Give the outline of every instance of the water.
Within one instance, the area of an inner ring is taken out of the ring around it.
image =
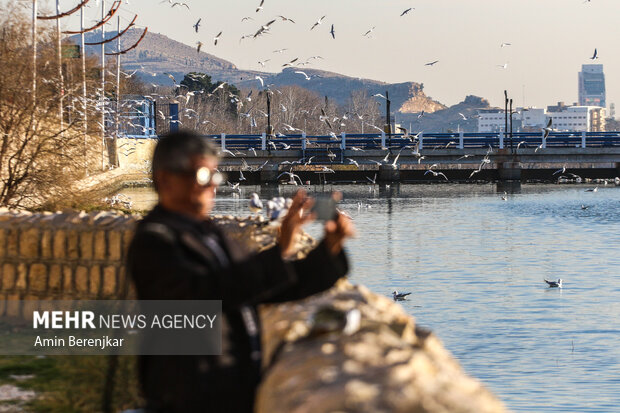
[[[344,192],[342,208],[353,216],[358,234],[347,246],[352,265],[351,281],[365,285],[377,293],[389,296],[394,289],[413,292],[409,300],[400,303],[420,324],[433,330],[469,373],[483,382],[504,401],[511,410],[519,412],[620,412],[620,197],[620,187],[600,187],[597,192],[585,192],[585,186],[524,185],[519,194],[510,194],[504,202],[494,185],[403,185],[370,193],[367,186],[344,186],[336,188]],[[246,188],[240,198],[222,193],[216,205],[216,212],[246,214],[247,199],[254,188]],[[129,196],[152,203],[152,193],[131,189]],[[564,289],[548,289],[543,278],[564,280]],[[320,225],[314,224],[307,229],[317,237],[322,233]],[[359,201],[372,207],[357,209]],[[292,192],[292,188],[282,188],[284,194]],[[274,195],[263,193],[262,198]]]

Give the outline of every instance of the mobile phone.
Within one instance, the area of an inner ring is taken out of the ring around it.
[[[336,219],[338,215],[336,207],[337,203],[333,198],[331,193],[329,194],[322,194],[315,197],[315,202],[311,210],[311,212],[316,214],[316,219],[323,222]]]

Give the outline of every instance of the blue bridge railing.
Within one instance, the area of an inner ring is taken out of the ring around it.
[[[422,149],[446,149],[495,148],[582,148],[590,147],[597,148],[620,147],[620,132],[551,132],[546,138],[543,133],[514,133],[512,139],[502,133],[462,133],[421,133],[414,135],[393,134],[389,135],[385,133],[373,134],[348,134],[314,135],[298,134],[271,136],[265,134],[259,135],[204,135],[211,139],[223,149],[232,150],[276,150],[289,149],[305,151],[314,148],[326,148],[342,150],[367,150],[387,148],[394,149],[399,149],[407,147]]]

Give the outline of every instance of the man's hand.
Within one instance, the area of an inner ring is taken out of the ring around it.
[[[355,229],[352,220],[343,213],[338,211],[337,219],[330,220],[325,223],[325,235],[324,235],[327,248],[332,255],[338,255],[341,251],[345,240],[355,235]],[[338,192],[334,193],[334,197],[337,201],[341,199],[342,194]]]
[[[308,198],[305,190],[300,189],[295,195],[287,214],[283,219],[280,228],[279,242],[283,259],[288,257],[293,253],[294,249],[296,236],[300,231],[302,226],[314,219],[314,214],[304,213],[304,211],[310,211],[314,203],[314,199]]]

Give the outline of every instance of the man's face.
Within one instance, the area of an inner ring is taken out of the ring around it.
[[[198,218],[205,217],[210,213],[213,207],[215,199],[217,185],[213,183],[203,186],[199,184],[196,178],[196,173],[200,168],[205,167],[213,174],[218,165],[217,158],[209,156],[196,156],[191,159],[190,164],[190,170],[186,174],[164,171],[159,172],[157,177],[159,198],[162,205],[167,208],[183,212]]]

